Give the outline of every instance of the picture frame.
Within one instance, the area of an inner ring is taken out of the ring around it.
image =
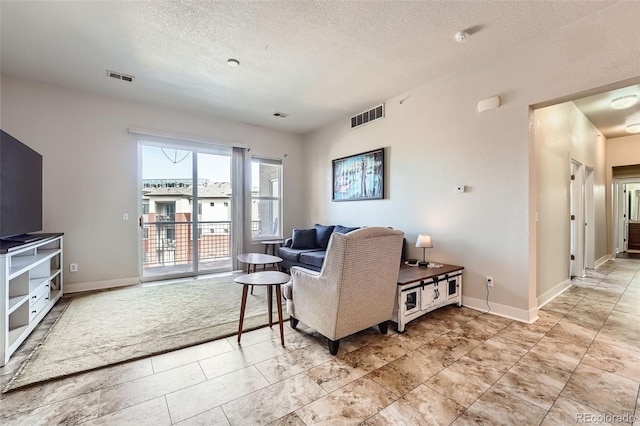
[[[333,179],[332,201],[351,201],[384,199],[385,191],[385,148],[380,148],[374,150],[336,159],[332,161]]]

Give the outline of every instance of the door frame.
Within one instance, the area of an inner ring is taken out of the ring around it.
[[[614,255],[628,250],[628,219],[625,214],[628,210],[628,199],[625,194],[626,184],[640,184],[640,175],[636,176],[628,176],[621,178],[613,178],[613,187],[612,220],[613,238],[614,236],[613,247]]]
[[[570,256],[569,277],[584,277],[587,269],[595,267],[595,205],[594,182],[594,168],[583,164],[577,160],[570,158],[570,177],[569,194],[570,204],[569,213],[575,219],[570,218]]]

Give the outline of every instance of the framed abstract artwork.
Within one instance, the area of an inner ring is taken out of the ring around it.
[[[333,201],[375,200],[384,198],[384,188],[385,152],[384,148],[374,150],[333,160]]]

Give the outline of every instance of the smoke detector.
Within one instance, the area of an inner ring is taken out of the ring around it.
[[[455,35],[455,40],[459,43],[461,43],[467,40],[467,38],[469,38],[471,34],[469,30],[460,30],[462,31],[458,31]]]

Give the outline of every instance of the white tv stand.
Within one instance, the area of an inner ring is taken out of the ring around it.
[[[62,296],[63,292],[63,276],[62,272],[63,258],[63,234],[36,234],[40,237],[37,241],[26,243],[1,243],[0,248],[0,366],[4,366],[15,351]]]

